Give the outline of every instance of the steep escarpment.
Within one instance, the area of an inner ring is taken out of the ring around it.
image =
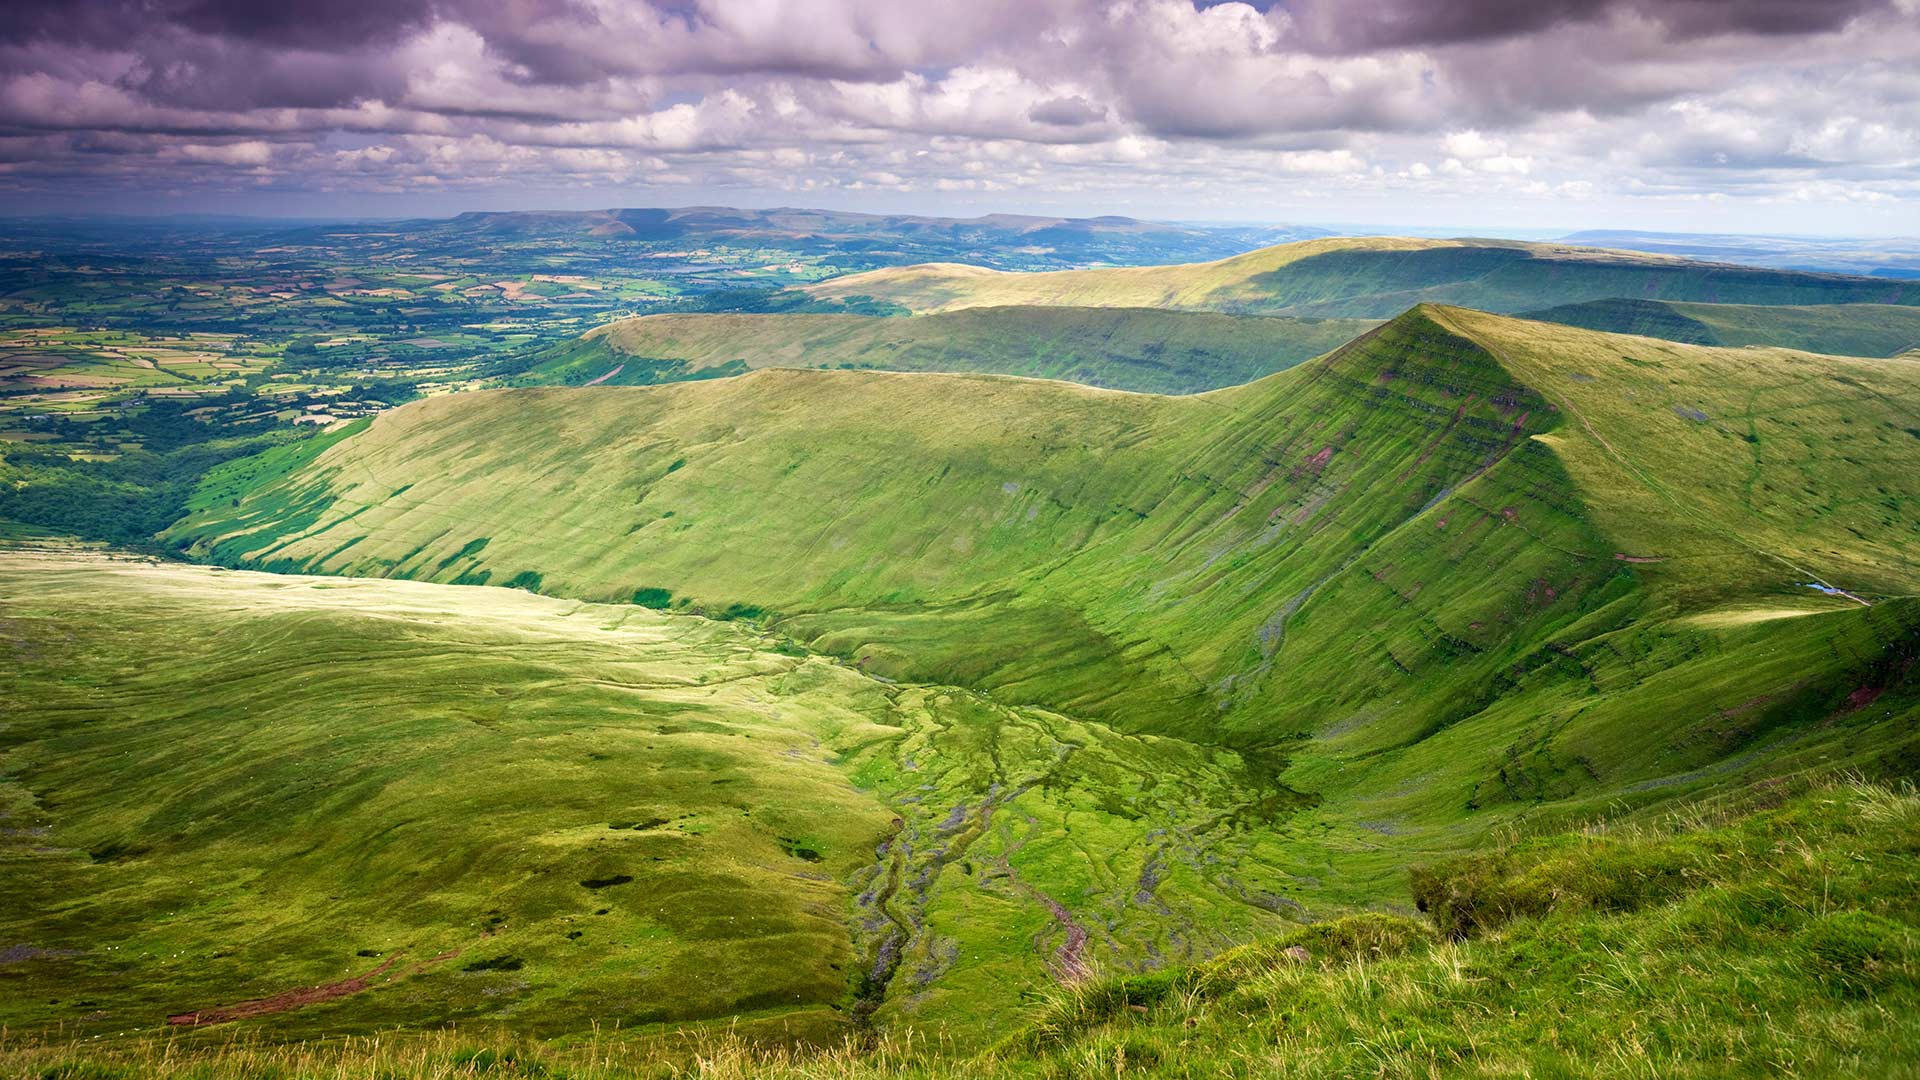
[[[801,634],[900,675],[962,677],[1032,700],[1119,716],[1135,709],[1137,726],[1190,726],[1244,700],[1285,632],[1284,610],[1363,551],[1557,422],[1550,409],[1472,344],[1416,313],[1291,376],[1188,399],[1099,392],[1063,384],[990,378],[767,371],[738,379],[651,389],[529,390],[448,397],[397,411],[305,470],[183,524],[176,533],[214,561],[273,568],[521,586],[602,600],[644,599],[714,613],[777,614]]]
[[[503,391],[432,400],[392,412],[299,471],[179,523],[172,536],[199,556],[230,565],[526,587],[540,592],[754,619],[889,678],[962,685],[1123,727],[1249,747],[1289,744],[1315,784],[1354,785],[1316,766],[1366,759],[1368,784],[1433,759],[1435,740],[1452,740],[1449,785],[1420,784],[1420,800],[1558,799],[1694,769],[1828,714],[1909,631],[1898,603],[1868,612],[1861,601],[1915,591],[1915,440],[1901,427],[1911,365],[1677,346],[1423,305],[1319,360],[1246,386],[1178,399],[996,377],[786,370],[659,388]],[[1758,669],[1742,650],[1772,641]],[[1811,523],[1786,522],[1818,499]],[[1841,493],[1881,492],[1869,507]]]

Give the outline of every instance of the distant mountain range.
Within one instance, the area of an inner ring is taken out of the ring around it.
[[[426,243],[483,242],[490,238],[563,240],[582,244],[637,242],[725,243],[865,256],[879,262],[960,261],[996,267],[1037,269],[1217,259],[1271,244],[1331,235],[1330,230],[1293,225],[1215,227],[1155,222],[1116,216],[1073,218],[997,214],[974,218],[868,214],[800,208],[748,209],[703,206],[680,208],[632,208],[589,211],[468,212],[451,218],[382,223],[377,231]],[[360,222],[298,230],[305,241],[348,240],[368,234],[371,226]]]

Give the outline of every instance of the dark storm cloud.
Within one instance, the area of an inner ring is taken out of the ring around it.
[[[359,47],[407,34],[425,24],[433,14],[429,0],[301,0],[297,2],[261,2],[257,0],[13,0],[7,6],[7,17],[0,20],[0,41],[56,40],[98,46],[125,45],[183,33],[294,48],[332,50]]]
[[[1890,10],[1891,0],[1642,0],[1628,6],[1631,11],[1664,25],[1676,40],[1686,40],[1726,34],[1753,34],[1765,36],[1804,35],[1838,30],[1864,14]]]
[[[1379,0],[1357,3],[1346,0],[1301,0],[1290,8],[1307,38],[1320,46],[1356,51],[1384,48],[1439,46],[1513,38],[1569,24],[1593,23],[1622,16],[1660,26],[1668,40],[1678,42],[1730,34],[1805,35],[1838,29],[1864,13],[1889,9],[1892,0]]]
[[[150,62],[124,78],[123,83],[157,104],[199,110],[225,110],[242,103],[248,108],[326,109],[398,93],[404,88],[406,76],[381,54],[331,53],[302,49],[274,50],[242,39],[224,39],[193,49],[152,50]]]
[[[300,0],[296,2],[262,2],[258,0],[190,0],[162,7],[180,25],[200,33],[276,45],[315,49],[355,47],[393,40],[424,25],[432,15],[428,0]]]
[[[49,41],[89,45],[116,44],[132,39],[151,25],[166,21],[150,14],[143,5],[124,0],[13,0],[0,20],[0,43],[15,44],[36,41]]]
[[[16,0],[0,31],[0,72],[52,74],[106,83],[128,94],[125,122],[139,127],[134,105],[224,112],[282,108],[311,109],[335,107],[401,92],[407,75],[392,64],[389,49],[427,25],[432,14],[425,0],[329,0],[297,4],[249,3],[238,0],[171,2]],[[200,129],[220,127],[218,123],[188,125]]]

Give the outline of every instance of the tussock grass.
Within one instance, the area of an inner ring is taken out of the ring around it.
[[[964,1059],[949,1040],[904,1032],[849,1040],[833,1046],[803,1046],[750,1038],[726,1031],[638,1039],[616,1031],[594,1032],[568,1046],[533,1044],[502,1030],[474,1029],[404,1032],[294,1043],[239,1037],[209,1046],[191,1047],[157,1038],[114,1045],[23,1042],[15,1038],[0,1039],[0,1077],[40,1080],[460,1080],[476,1077],[534,1080],[734,1080],[775,1076],[798,1078],[873,1078],[941,1074],[921,1070],[931,1062],[952,1065]]]

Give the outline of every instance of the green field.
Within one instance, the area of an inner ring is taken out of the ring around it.
[[[768,367],[835,368],[1002,374],[1054,379],[1114,389],[1183,394],[1243,384],[1328,352],[1375,325],[1371,320],[1259,318],[1148,309],[1016,307],[971,309],[908,319],[832,314],[695,314],[650,316],[618,321],[589,332],[581,341],[555,347],[543,361],[514,382],[524,384],[640,385],[688,377],[706,377]]]
[[[866,299],[902,305],[917,313],[987,306],[1032,305],[1163,308],[1320,317],[1389,318],[1418,303],[1456,304],[1496,312],[1513,312],[1615,297],[1739,304],[1920,304],[1920,283],[1759,269],[1632,252],[1501,240],[1431,240],[1392,238],[1336,238],[1283,244],[1211,262],[1161,267],[1126,267],[1016,274],[952,263],[934,263],[851,274],[803,287],[811,297],[833,300]]]

